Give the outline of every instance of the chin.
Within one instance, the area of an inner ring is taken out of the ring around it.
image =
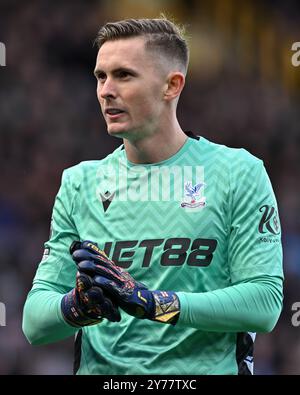
[[[124,128],[116,126],[117,125],[111,125],[107,127],[107,131],[109,135],[116,137],[126,137],[124,136],[128,135],[128,130]]]

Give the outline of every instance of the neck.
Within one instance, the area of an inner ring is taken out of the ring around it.
[[[133,163],[140,164],[155,163],[160,162],[169,158],[178,152],[184,144],[187,139],[186,134],[182,130],[177,122],[174,128],[161,130],[161,132],[157,132],[142,138],[132,141],[124,138],[124,146],[128,160]]]

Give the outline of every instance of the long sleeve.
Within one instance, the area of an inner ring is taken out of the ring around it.
[[[49,289],[45,286],[42,288],[35,288],[29,292],[24,308],[22,329],[27,339],[31,344],[36,345],[45,344],[64,339],[65,338],[74,335],[78,329],[70,326],[63,319],[60,306],[62,297],[64,295]]]
[[[179,292],[177,295],[179,296],[181,307],[180,317],[177,325],[181,327],[193,327],[203,331],[226,332],[242,332],[246,331],[257,332],[268,332],[272,330],[278,319],[282,306],[282,279],[275,277],[271,277],[266,276],[258,279],[221,289],[204,293],[187,293]]]
[[[76,266],[69,253],[69,248],[73,240],[77,240],[79,236],[75,225],[72,219],[72,213],[74,209],[74,200],[76,188],[71,186],[71,182],[68,175],[68,171],[65,171],[63,177],[61,186],[55,200],[51,224],[51,232],[49,240],[45,244],[45,248],[43,257],[39,265],[33,282],[33,286],[27,297],[23,312],[23,332],[30,343],[35,344],[43,344],[48,343],[65,338],[74,334],[76,330],[65,322],[62,316],[60,305],[62,297],[65,293],[69,291],[75,286]]]
[[[269,178],[261,161],[255,160],[250,167],[246,162],[239,167],[239,171],[231,181],[231,187],[229,221],[228,253],[227,262],[230,275],[230,286],[223,288],[201,293],[178,293],[181,304],[181,312],[178,325],[189,326],[203,330],[221,332],[238,332],[242,331],[259,332],[267,332],[272,330],[278,320],[282,307],[283,293],[282,289],[283,281],[281,235],[276,199]]]

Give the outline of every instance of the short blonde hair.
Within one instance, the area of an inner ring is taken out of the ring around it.
[[[145,36],[145,48],[150,50],[157,51],[164,56],[173,62],[176,61],[183,67],[185,71],[187,70],[189,58],[189,51],[185,36],[185,28],[176,24],[163,16],[163,17],[155,19],[128,19],[116,22],[110,22],[101,27],[95,40],[95,43],[99,50],[106,41],[119,40],[117,39],[142,36]]]

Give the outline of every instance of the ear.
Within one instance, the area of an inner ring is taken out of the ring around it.
[[[164,99],[168,101],[170,101],[178,97],[182,91],[185,84],[185,77],[183,73],[179,72],[172,72],[167,76],[166,87],[164,91]]]

